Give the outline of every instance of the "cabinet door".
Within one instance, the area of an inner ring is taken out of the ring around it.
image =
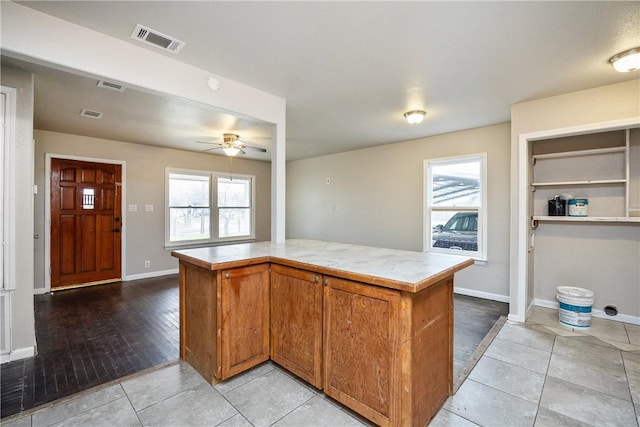
[[[325,341],[324,356],[325,360],[324,389],[325,393],[381,426],[398,425],[400,417],[400,381],[399,324],[400,292],[330,277],[325,279]]]
[[[322,324],[323,290],[319,275],[311,272],[281,266],[273,264],[271,272],[271,359],[299,377],[318,388],[322,388]]]
[[[219,300],[222,315],[221,324],[221,344],[222,374],[220,379],[224,379],[255,366],[269,358],[269,264],[264,264],[220,271],[220,295]]]

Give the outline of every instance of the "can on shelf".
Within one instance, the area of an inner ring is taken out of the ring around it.
[[[576,198],[568,200],[568,216],[588,216],[588,199],[584,198]]]

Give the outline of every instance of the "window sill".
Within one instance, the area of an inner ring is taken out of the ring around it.
[[[428,253],[442,254],[446,254],[464,256],[474,259],[474,265],[485,265],[488,263],[488,259],[477,254],[471,254],[464,251],[439,250],[435,250],[431,249],[424,251]]]
[[[175,244],[164,244],[164,250],[168,251],[199,248],[206,247],[219,246],[223,246],[236,244],[251,243],[256,242],[256,238],[246,238],[248,239],[234,240],[230,240],[214,242],[195,243]]]

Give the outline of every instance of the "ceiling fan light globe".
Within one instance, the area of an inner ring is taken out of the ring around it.
[[[238,155],[240,151],[240,149],[235,147],[224,147],[223,150],[226,155],[232,157]]]

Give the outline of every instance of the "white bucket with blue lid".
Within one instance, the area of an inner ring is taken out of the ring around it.
[[[591,317],[592,307],[594,300],[594,295],[593,291],[581,288],[568,286],[557,287],[556,297],[559,302],[559,320],[562,325],[572,328],[581,329],[588,329],[591,325]]]

